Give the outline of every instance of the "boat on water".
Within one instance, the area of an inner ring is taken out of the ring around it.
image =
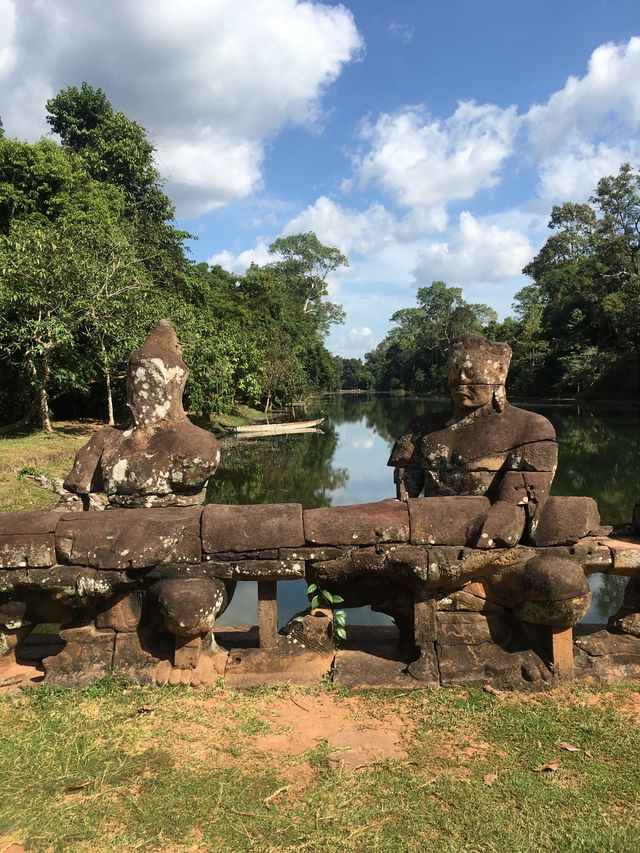
[[[299,433],[314,430],[324,421],[324,416],[319,419],[299,421],[274,423],[268,424],[263,423],[249,424],[230,428],[231,433],[241,435],[269,435],[294,432]]]

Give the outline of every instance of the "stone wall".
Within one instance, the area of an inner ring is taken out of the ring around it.
[[[573,626],[582,618],[590,600],[585,577],[595,571],[637,577],[640,573],[640,543],[632,537],[613,538],[600,527],[596,505],[590,498],[550,498],[530,543],[500,548],[479,547],[478,536],[490,504],[484,497],[436,497],[307,510],[296,504],[120,509],[88,513],[30,512],[0,514],[0,624],[6,640],[5,683],[20,680],[20,660],[38,645],[26,635],[39,623],[60,623],[64,648],[44,658],[45,681],[73,687],[120,670],[139,682],[209,684],[219,676],[232,685],[314,682],[333,670],[353,673],[353,685],[428,685],[490,681],[545,684],[562,679],[577,677],[604,680],[640,675],[640,639],[619,629],[581,632],[570,651]],[[346,607],[367,604],[394,617],[400,636],[378,631],[379,649],[375,653],[376,631],[352,630],[347,646],[336,655],[331,637],[331,612],[320,610],[297,618],[277,634],[276,583],[303,578],[343,598]],[[215,629],[215,620],[231,600],[236,582],[258,581],[260,593],[260,637]]]

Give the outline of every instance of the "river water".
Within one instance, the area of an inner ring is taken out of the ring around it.
[[[395,496],[392,471],[386,464],[393,442],[413,416],[449,407],[449,402],[366,394],[360,395],[337,395],[317,401],[303,417],[317,417],[320,410],[325,416],[322,433],[228,440],[224,441],[221,466],[209,488],[208,501],[219,503],[300,503],[306,508],[369,502]],[[640,409],[624,406],[591,408],[511,401],[545,415],[555,426],[559,444],[559,466],[551,493],[557,495],[587,495],[597,499],[603,523],[617,523],[629,520],[634,502],[640,497]],[[594,600],[586,621],[604,621],[619,605],[625,580],[597,575],[591,578]],[[221,625],[257,624],[257,593],[256,584],[239,584],[232,604],[220,620]],[[307,605],[304,581],[279,583],[278,594],[280,625]],[[382,624],[391,620],[362,607],[347,616],[352,624]]]

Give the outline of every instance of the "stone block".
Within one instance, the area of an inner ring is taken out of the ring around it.
[[[44,658],[43,663],[46,675],[45,680],[47,685],[59,687],[82,687],[111,674],[114,654],[116,633],[111,630],[100,630],[91,625],[81,627],[62,629],[59,634],[65,645],[61,652],[54,656]]]
[[[118,632],[135,632],[140,621],[144,592],[139,589],[118,598],[105,610],[97,615],[95,622],[97,628],[110,628]]]
[[[434,651],[430,652],[433,680],[419,680],[410,676],[407,671],[407,663],[398,660],[378,655],[367,650],[347,650],[338,650],[335,659],[335,669],[333,679],[334,686],[350,690],[389,689],[403,690],[410,689],[422,689],[438,685],[436,656]]]
[[[385,542],[407,542],[409,538],[409,518],[406,503],[394,500],[387,500],[378,502],[347,506],[340,506],[305,510],[303,514],[306,542],[311,545],[352,545],[365,546]]]
[[[432,497],[409,499],[408,505],[411,528],[411,543],[419,545],[475,545],[490,507],[490,501],[484,497]]]
[[[56,560],[55,541],[54,533],[44,534],[0,535],[0,568],[43,567],[49,567],[55,564]]]
[[[225,686],[240,689],[259,687],[294,685],[301,686],[311,686],[321,684],[323,680],[331,671],[334,657],[333,653],[325,654],[306,651],[300,651],[283,641],[280,645],[267,649],[232,649],[229,653],[224,679]]]
[[[123,674],[135,682],[142,685],[151,685],[155,683],[155,674],[159,661],[167,661],[172,653],[172,647],[171,638],[165,635],[149,631],[133,632],[116,634],[112,668],[114,672]]]
[[[237,552],[256,551],[268,549],[293,548],[304,545],[304,537],[302,517],[302,505],[296,504],[223,505],[210,504],[204,508],[202,522],[202,537],[203,549],[206,554],[214,554],[218,552]]]
[[[56,548],[58,560],[63,563],[88,566],[100,569],[117,569],[121,570],[148,568],[164,563],[201,563],[201,551],[200,530],[201,508],[190,508],[138,509],[110,510],[102,512],[70,513],[62,516],[56,529]]]
[[[488,683],[493,686],[520,689],[533,686],[546,687],[551,686],[552,674],[546,662],[534,651],[508,651],[492,642],[471,645],[445,645],[437,644],[438,662],[442,685],[484,685]]]
[[[532,525],[530,534],[531,542],[534,546],[543,547],[574,544],[599,526],[600,518],[596,502],[591,497],[549,497],[545,504],[544,509],[539,519],[537,526]]]
[[[510,639],[512,632],[512,625],[509,619],[494,615],[490,616],[478,612],[448,611],[438,611],[436,615],[436,621],[437,641],[442,645],[477,645],[485,643],[496,643],[500,645],[506,645]]]
[[[265,560],[215,561],[208,562],[206,565],[208,569],[207,574],[212,577],[228,580],[293,580],[305,578],[305,564],[303,560]]]
[[[23,511],[19,512],[0,512],[0,536],[13,535],[22,535],[27,536],[51,534],[55,532],[57,524],[62,514],[60,511],[48,511],[44,512],[34,511]]]

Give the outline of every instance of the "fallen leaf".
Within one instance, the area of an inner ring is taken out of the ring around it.
[[[578,747],[566,742],[558,742],[558,747],[566,751],[571,752],[577,752],[582,750]]]
[[[542,744],[540,740],[539,740],[535,742],[538,749],[542,748]]]
[[[73,792],[81,790],[89,786],[91,782],[87,781],[79,781],[66,787],[65,790],[67,792]]]
[[[502,692],[497,689],[490,684],[485,684],[483,687],[484,692],[497,697],[500,697]]]
[[[154,709],[151,706],[147,705],[142,705],[137,709],[137,713],[140,714],[145,714],[152,713]]]
[[[490,786],[494,784],[498,777],[496,773],[486,774],[483,778],[483,784],[486,786]]]
[[[592,759],[593,758],[593,754],[590,751],[586,750],[585,751],[585,755],[590,758]]]
[[[550,762],[547,762],[532,769],[535,772],[550,772],[558,770],[561,763],[558,759]]]

